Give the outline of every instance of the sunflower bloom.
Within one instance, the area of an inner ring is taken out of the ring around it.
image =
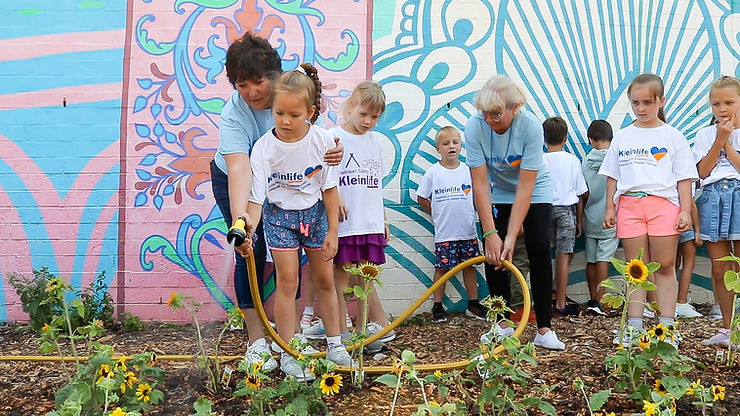
[[[139,385],[137,390],[135,394],[137,398],[139,401],[148,402],[150,401],[150,397],[151,391],[152,389],[150,385],[146,383]]]
[[[647,267],[643,261],[639,259],[632,259],[626,264],[625,269],[625,277],[628,282],[636,285],[641,283],[646,280],[648,275],[648,271]]]
[[[108,364],[101,364],[98,373],[100,376],[96,382],[96,384],[98,384],[104,380],[106,378],[113,378],[115,377],[115,373],[110,367]]]
[[[311,359],[308,363],[306,368],[315,378],[316,374],[316,361],[315,359]]]
[[[260,377],[256,374],[249,374],[245,380],[245,382],[246,386],[254,390],[259,390],[261,386],[262,383]]]
[[[124,411],[119,407],[118,407],[108,416],[126,416],[127,413]]]
[[[710,392],[712,393],[713,397],[713,401],[724,400],[725,396],[725,387],[718,385],[712,385],[710,388]]]
[[[323,395],[333,395],[339,392],[341,386],[343,385],[341,376],[332,372],[322,375],[322,379],[319,386],[321,391]]]
[[[667,390],[665,387],[662,383],[662,380],[659,379],[655,381],[654,389],[653,390],[662,396],[663,394],[664,396],[667,392]]]
[[[443,376],[442,372],[439,370],[435,370],[434,372],[434,376],[438,378],[439,379],[441,379]]]
[[[643,400],[643,410],[645,414],[645,416],[656,416],[658,415],[658,411],[657,404],[647,401]]]
[[[114,366],[115,370],[119,370],[123,372],[125,372],[128,370],[126,364],[126,360],[129,358],[124,355],[120,357]]]
[[[176,304],[178,300],[178,296],[173,292],[171,292],[169,300],[167,301],[167,305],[171,307]]]
[[[48,331],[51,328],[49,324],[47,323],[45,323],[41,330],[42,330],[42,332]]]
[[[358,266],[361,272],[360,275],[367,281],[374,281],[378,279],[382,271],[382,267],[376,265],[372,263],[366,262],[368,263],[363,263]]]
[[[263,362],[264,361],[260,360],[255,363],[253,363],[252,373],[257,373],[261,372],[263,364]]]
[[[646,333],[639,336],[639,347],[643,350],[649,347],[650,345],[650,339],[651,339],[649,334]]]
[[[133,372],[129,371],[124,376],[124,381],[120,386],[121,393],[125,393],[126,389],[129,388],[133,388],[133,385],[137,383],[138,382],[138,378],[136,376]]]
[[[506,308],[506,303],[502,296],[495,296],[493,297],[488,297],[484,299],[484,300],[480,302],[483,306],[490,310],[492,313],[497,314],[502,313]]]
[[[404,366],[401,360],[397,359],[394,362],[392,372],[397,375],[399,375],[402,373]]]
[[[649,331],[648,331],[650,335],[657,337],[659,340],[664,341],[667,335],[667,328],[661,323],[659,323],[659,324]]]

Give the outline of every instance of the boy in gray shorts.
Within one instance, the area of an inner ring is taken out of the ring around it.
[[[553,191],[552,232],[553,241],[556,253],[555,285],[556,295],[554,315],[575,315],[579,313],[577,304],[566,304],[566,294],[569,272],[569,266],[573,256],[575,238],[581,235],[581,223],[583,211],[583,203],[589,192],[581,168],[581,163],[577,157],[564,151],[568,129],[566,122],[561,117],[550,117],[543,124],[545,142],[548,150],[544,155],[545,166],[549,168]]]
[[[611,311],[603,309],[599,302],[605,291],[599,284],[608,278],[610,259],[616,252],[619,240],[616,236],[616,228],[603,228],[603,221],[606,205],[606,177],[597,175],[612,140],[613,134],[611,125],[602,119],[591,122],[587,134],[592,149],[583,160],[582,169],[588,186],[589,192],[584,211],[583,232],[585,237],[586,273],[590,299],[587,304],[587,313],[605,316],[611,315]]]

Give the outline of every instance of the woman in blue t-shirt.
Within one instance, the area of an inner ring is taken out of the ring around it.
[[[273,83],[282,72],[281,59],[277,51],[264,39],[248,32],[228,46],[225,67],[228,80],[235,89],[223,107],[219,129],[219,145],[211,165],[212,190],[218,206],[228,226],[232,224],[233,219],[247,216],[246,210],[252,183],[252,174],[249,156],[255,142],[274,126],[271,108],[273,96]],[[263,360],[262,353],[271,354],[262,327],[255,309],[249,285],[245,257],[248,253],[247,246],[236,247],[234,282],[237,302],[244,315],[249,338],[246,359],[255,363]],[[261,293],[267,252],[261,223],[255,231],[258,237],[254,242],[254,256],[257,272],[257,279]],[[325,159],[331,165],[340,164],[344,151],[336,138],[338,146],[326,154]],[[277,367],[277,362],[271,358],[262,365],[267,372]]]
[[[549,235],[553,197],[550,177],[543,163],[544,136],[541,122],[529,111],[523,108],[527,100],[522,89],[506,76],[495,75],[488,80],[474,100],[474,105],[480,111],[469,119],[465,127],[467,162],[471,169],[475,205],[480,218],[487,261],[485,273],[491,296],[501,296],[508,302],[510,295],[510,276],[502,267],[502,260],[511,261],[517,238],[522,230],[531,267],[530,277],[538,329],[534,344],[548,349],[563,350],[565,345],[550,328],[552,311],[551,304],[552,276]],[[514,329],[505,324],[493,326],[492,331],[482,336],[483,342],[513,334]],[[493,217],[493,205],[497,213]]]

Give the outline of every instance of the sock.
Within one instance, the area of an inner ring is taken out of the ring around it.
[[[468,302],[468,307],[473,306],[474,304],[476,307],[479,303],[478,299],[470,299]]]
[[[434,302],[433,307],[435,309],[443,308],[443,303],[441,302]]]
[[[667,327],[675,322],[675,319],[672,317],[665,317],[661,316],[660,318],[659,316],[659,323],[660,323]]]
[[[628,325],[638,329],[643,329],[643,319],[641,318],[633,318],[629,317],[627,321]]]
[[[307,315],[312,316],[314,315],[314,307],[312,306],[305,306],[303,311],[303,315]]]
[[[326,339],[327,345],[327,349],[330,349],[338,347],[343,347],[342,343],[341,342],[341,335],[337,335],[335,336],[327,336]]]

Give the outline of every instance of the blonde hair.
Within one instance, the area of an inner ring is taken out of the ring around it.
[[[317,69],[311,63],[304,63],[300,65],[300,69],[286,72],[279,76],[274,86],[274,93],[284,93],[303,96],[308,110],[310,111],[313,105],[315,110],[310,120],[313,124],[318,118],[321,106],[321,98],[322,84],[318,77]]]
[[[735,88],[737,94],[740,95],[740,79],[732,76],[722,75],[721,77],[713,82],[710,88],[710,97],[713,90],[720,88]],[[710,126],[719,122],[713,114],[710,124]]]
[[[379,110],[381,114],[384,112],[386,104],[386,97],[382,88],[379,84],[371,80],[367,80],[362,82],[355,87],[350,95],[345,102],[343,108],[343,114],[346,120],[350,118],[350,106],[365,105],[369,106],[372,110]]]
[[[648,85],[652,86],[651,91],[653,98],[660,100],[660,99],[664,98],[664,84],[662,79],[657,75],[649,73],[645,73],[639,75],[632,80],[627,89],[627,96],[630,97],[633,86],[638,85]],[[663,106],[661,106],[658,112],[658,117],[661,121],[666,122],[666,119]]]
[[[453,126],[445,126],[440,128],[435,135],[435,147],[439,145],[440,141],[446,136],[454,134],[461,138],[461,135],[459,130]]]
[[[498,111],[519,106],[524,106],[526,103],[526,95],[520,86],[507,77],[502,75],[493,75],[482,88],[474,100],[474,106],[481,111]]]

